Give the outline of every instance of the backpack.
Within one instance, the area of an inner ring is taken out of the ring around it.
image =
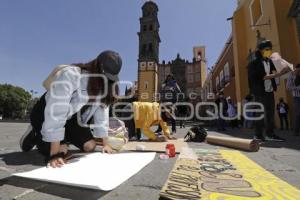
[[[187,142],[204,142],[206,138],[207,134],[206,130],[203,127],[199,126],[192,126],[194,127],[190,128],[184,138],[184,141]]]

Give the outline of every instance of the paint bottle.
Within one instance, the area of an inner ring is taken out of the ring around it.
[[[175,157],[176,156],[175,145],[173,144],[167,144],[166,147],[166,154],[170,157]]]

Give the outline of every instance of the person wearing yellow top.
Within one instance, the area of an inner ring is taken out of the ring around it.
[[[149,102],[133,102],[132,104],[128,104],[125,109],[130,111],[126,113],[126,116],[122,115],[127,118],[124,121],[129,133],[129,137],[132,138],[137,136],[137,140],[141,136],[136,134],[136,129],[142,130],[145,136],[149,138],[149,140],[154,141],[161,142],[166,141],[169,139],[175,139],[170,133],[169,129],[167,125],[167,121],[173,116],[172,107],[166,105],[161,105],[156,102],[151,103]],[[164,136],[158,136],[149,128],[156,125],[161,125],[163,132]]]

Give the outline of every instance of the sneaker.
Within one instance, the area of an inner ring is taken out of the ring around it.
[[[21,138],[19,142],[20,146],[20,148],[21,148],[23,152],[27,152],[33,149],[33,148],[36,144],[36,135],[31,125],[29,125],[26,131]]]

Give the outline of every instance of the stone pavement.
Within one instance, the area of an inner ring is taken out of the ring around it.
[[[76,199],[80,200],[85,199],[101,199],[106,200],[111,199],[130,200],[143,199],[147,200],[158,199],[160,190],[164,184],[177,158],[166,160],[159,160],[158,157],[141,171],[114,190],[109,192],[105,192],[85,189],[54,184],[14,177],[10,175],[14,173],[31,170],[43,166],[43,159],[35,150],[28,153],[24,153],[20,152],[18,141],[24,130],[26,130],[27,123],[0,123],[0,199],[26,199],[30,200],[41,199]],[[242,152],[267,170],[294,186],[300,189],[300,137],[295,137],[290,132],[278,132],[279,135],[287,139],[287,142],[268,142],[264,144],[260,151],[255,153]],[[248,138],[252,137],[252,130],[240,130],[236,129],[222,133],[218,133],[210,130],[209,134]],[[206,144],[190,143],[190,147],[199,148],[216,149],[225,148]],[[183,137],[187,129],[178,129],[178,137]]]

